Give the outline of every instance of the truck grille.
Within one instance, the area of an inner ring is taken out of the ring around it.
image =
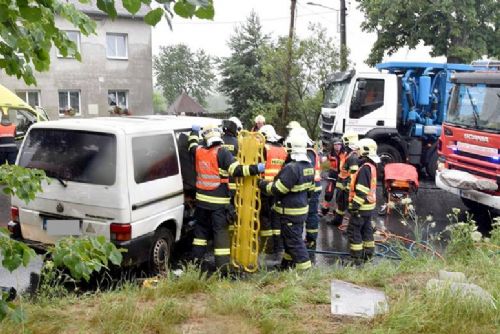
[[[460,156],[464,156],[465,157],[474,159],[491,163],[497,163],[499,162],[495,162],[489,157],[487,157],[471,153],[462,151],[456,151],[455,155],[456,154]],[[482,168],[489,169],[491,169],[491,167],[486,166],[482,166]]]
[[[335,118],[335,116],[328,117],[323,115],[321,116],[322,122],[322,130],[327,131],[328,131],[332,130]]]

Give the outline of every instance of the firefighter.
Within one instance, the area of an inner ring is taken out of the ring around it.
[[[271,208],[273,204],[273,196],[269,196],[263,193],[261,200],[260,223],[260,228],[261,244],[263,248],[270,256],[272,260],[278,261],[281,256],[282,247],[280,222],[276,218],[274,212]],[[259,131],[267,139],[264,147],[265,167],[265,172],[263,176],[265,181],[272,182],[281,169],[285,162],[288,154],[285,148],[278,142],[282,139],[276,132],[272,125],[264,125]]]
[[[358,135],[355,133],[347,133],[342,136],[343,148],[339,155],[339,170],[338,179],[336,183],[337,194],[336,195],[336,203],[337,207],[335,211],[335,215],[333,220],[333,224],[338,227],[342,224],[347,208],[349,195],[351,175],[358,171],[358,157],[355,150],[358,139]]]
[[[352,177],[349,195],[349,210],[351,217],[347,230],[350,246],[350,251],[355,264],[361,264],[363,260],[368,260],[373,257],[375,248],[371,218],[376,205],[377,169],[377,164],[380,163],[380,159],[377,155],[377,143],[372,139],[368,138],[364,138],[358,141],[358,150],[360,157],[360,166],[358,170]]]
[[[329,168],[327,180],[328,182],[325,188],[324,199],[323,203],[321,205],[321,211],[323,215],[327,215],[330,209],[330,201],[334,198],[334,194],[336,189],[336,183],[338,178],[339,170],[339,166],[340,154],[343,149],[343,145],[341,137],[335,137],[332,141],[332,146],[329,153],[327,158],[329,162]]]
[[[299,270],[306,270],[311,267],[311,263],[302,235],[304,224],[308,211],[308,192],[312,191],[314,187],[314,169],[307,156],[307,140],[304,136],[296,135],[291,133],[285,141],[287,149],[290,155],[290,162],[284,165],[281,170],[272,182],[262,180],[258,183],[262,191],[275,196],[275,202],[272,208],[276,213],[281,226],[281,233],[285,251],[283,255],[282,268],[286,268],[293,266]]]
[[[10,121],[7,114],[4,114],[0,109],[0,112],[2,115],[0,123],[0,165],[5,163],[14,164],[16,159],[17,153],[17,147],[15,141],[16,130],[16,126]]]
[[[208,239],[213,236],[214,240],[214,251],[216,267],[225,273],[229,262],[230,250],[230,244],[228,228],[227,213],[230,204],[231,196],[228,184],[228,176],[244,176],[255,175],[264,172],[265,165],[261,163],[257,165],[240,165],[227,149],[222,146],[221,129],[214,125],[205,126],[201,134],[207,145],[198,145],[200,127],[195,124],[189,137],[189,149],[195,160],[196,178],[196,205],[195,216],[197,223],[194,230],[193,251],[192,255],[195,260],[201,261],[206,251]]]
[[[265,119],[266,118],[262,115],[259,115],[255,117],[254,122],[255,122],[254,125],[251,130],[252,132],[256,132],[259,131],[260,128],[266,124]]]

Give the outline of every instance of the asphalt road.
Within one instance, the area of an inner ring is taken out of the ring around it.
[[[436,224],[434,228],[430,230],[430,233],[437,233],[443,230],[449,222],[446,216],[453,208],[458,208],[465,212],[465,208],[459,198],[453,195],[447,193],[435,187],[434,183],[429,181],[423,181],[416,195],[414,195],[414,204],[416,208],[418,216],[424,218],[429,215],[432,215]],[[322,218],[319,232],[317,249],[325,251],[347,251],[348,245],[346,235],[337,228],[327,223],[331,216],[327,216]],[[0,267],[0,286],[15,286],[20,290],[24,290],[28,287],[30,272],[39,272],[41,265],[40,258],[35,261],[27,268],[23,268],[11,274]],[[395,215],[386,218],[375,215],[375,221],[383,221],[387,229],[392,232],[403,236],[412,237],[412,231],[411,226],[405,226],[401,223],[401,219]],[[10,215],[10,201],[8,197],[0,194],[0,226],[6,226]],[[330,265],[337,259],[329,255],[316,255],[316,263],[319,265]],[[379,199],[381,199],[381,192],[379,186]]]

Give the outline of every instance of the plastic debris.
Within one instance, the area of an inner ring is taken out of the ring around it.
[[[366,317],[372,317],[377,314],[385,313],[388,309],[386,295],[381,291],[363,287],[350,283],[338,280],[333,280],[331,284],[331,313],[335,315],[340,315]]]

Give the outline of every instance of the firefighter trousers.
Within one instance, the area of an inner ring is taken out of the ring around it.
[[[343,189],[341,190],[339,189],[336,194],[336,201],[337,209],[336,207],[333,223],[336,227],[341,225],[348,207],[349,191],[349,189]]]
[[[317,237],[320,218],[319,217],[318,208],[319,210],[319,198],[321,192],[315,191],[311,196],[309,200],[309,208],[308,213],[305,224],[306,232],[306,242],[309,248],[315,248],[315,245]]]
[[[347,228],[347,233],[350,245],[350,253],[354,260],[362,260],[360,259],[368,260],[373,257],[375,250],[375,246],[373,234],[373,229],[371,221],[371,213],[359,211],[361,212],[358,214],[353,214]]]
[[[196,223],[194,231],[194,235],[192,257],[196,260],[201,262],[206,252],[208,240],[213,236],[214,244],[214,248],[215,264],[217,268],[224,271],[228,269],[230,253],[230,244],[228,228],[227,213],[227,208],[223,207],[211,210],[198,207],[196,207],[195,215]]]
[[[262,196],[261,204],[260,219],[260,251],[263,251],[268,254],[274,254],[278,253],[282,250],[281,231],[280,221],[276,218],[276,213],[272,210],[273,198]]]
[[[278,218],[281,224],[281,232],[284,248],[282,267],[286,268],[294,266],[299,270],[308,270],[312,265],[304,242],[302,236],[304,226],[304,222],[292,222],[287,216],[277,214]]]

